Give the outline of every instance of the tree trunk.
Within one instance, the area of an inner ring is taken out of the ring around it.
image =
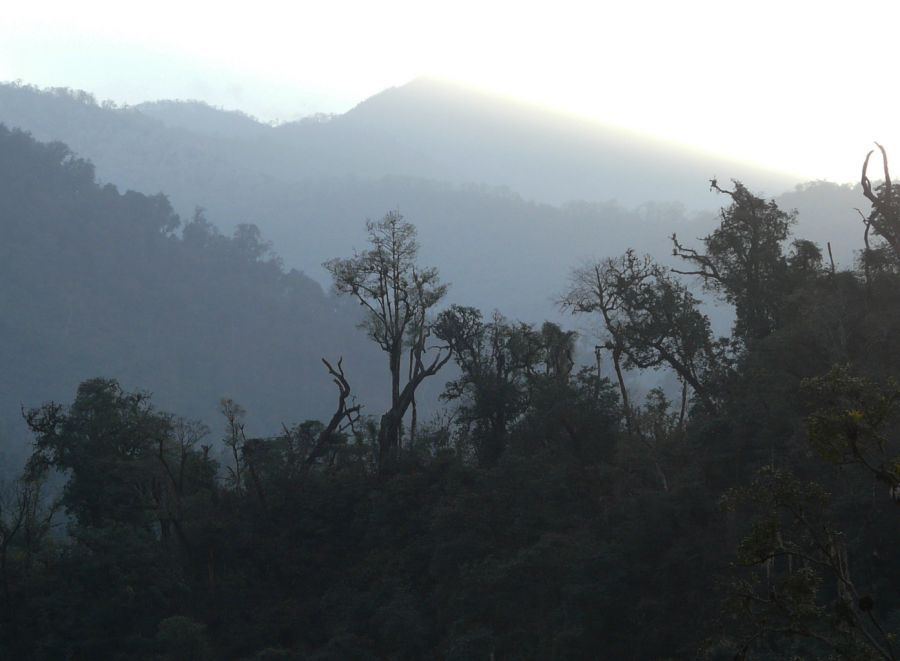
[[[612,359],[620,390],[627,431],[631,434],[635,433],[634,423],[626,386],[621,368],[620,357],[620,351],[617,349],[612,349]]]

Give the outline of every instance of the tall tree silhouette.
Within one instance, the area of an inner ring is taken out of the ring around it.
[[[428,346],[432,328],[427,314],[445,295],[448,285],[440,283],[437,268],[420,267],[417,262],[419,246],[414,225],[405,221],[400,213],[391,211],[378,222],[368,221],[366,225],[370,248],[349,258],[328,260],[323,266],[332,274],[335,288],[339,293],[353,295],[369,312],[361,326],[388,356],[391,387],[391,406],[382,416],[378,436],[379,452],[379,465],[383,466],[399,449],[403,418],[410,407],[414,407],[416,390],[426,378],[435,374],[447,363],[452,353],[449,345]],[[405,353],[407,370],[403,370]]]

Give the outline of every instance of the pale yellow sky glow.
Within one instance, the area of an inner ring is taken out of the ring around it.
[[[435,75],[810,178],[855,181],[861,160],[875,139],[900,155],[899,94],[895,88],[899,2],[868,2],[863,13],[848,2],[589,2],[273,2],[235,3],[162,0],[152,3],[94,1],[13,3],[0,14],[0,79],[87,89],[102,98],[131,103],[158,98],[200,98],[228,108],[240,108],[267,120],[286,120],[314,112],[342,112],[373,93],[420,75]]]

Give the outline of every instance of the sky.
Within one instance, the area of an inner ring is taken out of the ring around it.
[[[40,86],[62,86],[91,91],[97,98],[131,104],[163,98],[199,99],[221,107],[243,110],[266,121],[285,121],[318,112],[344,112],[371,95],[423,75],[435,76],[786,172],[810,179],[857,181],[862,160],[875,139],[900,155],[900,89],[894,84],[899,60],[895,29],[900,18],[900,3],[875,0],[866,3],[797,1],[565,2],[389,1],[246,2],[89,0],[50,2],[33,1],[0,8],[0,81],[18,80]]]

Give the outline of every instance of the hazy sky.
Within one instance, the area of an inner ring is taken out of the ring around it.
[[[229,108],[239,108],[266,120],[285,120],[316,112],[342,112],[373,93],[424,74],[440,76],[813,178],[855,181],[864,154],[877,139],[900,157],[900,93],[896,85],[900,2],[849,3],[771,1],[649,2],[451,2],[407,1],[225,2],[89,0],[26,3],[14,0],[0,10],[0,79],[87,89],[101,98],[130,103],[159,98],[196,98]]]

